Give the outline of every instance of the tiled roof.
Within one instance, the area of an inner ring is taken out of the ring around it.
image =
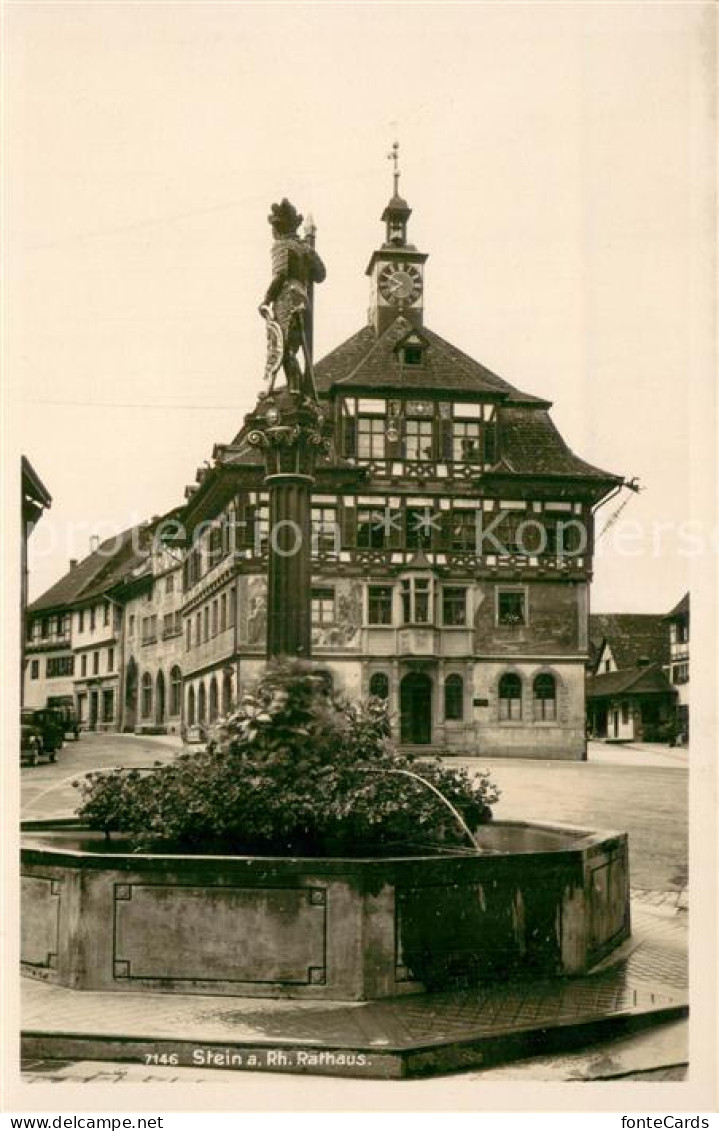
[[[416,331],[426,344],[422,366],[408,368],[401,360],[401,352],[394,347],[415,328],[404,318],[400,315],[378,338],[369,324],[333,350],[316,364],[315,369],[318,391],[322,394],[339,385],[344,389],[411,390],[428,390],[454,392],[458,394],[490,394],[513,403],[547,405],[547,401],[522,392],[426,327]]]
[[[664,673],[658,665],[652,665],[648,667],[630,669],[596,675],[589,678],[587,682],[587,698],[596,698],[629,694],[670,692],[674,690]]]
[[[28,611],[35,612],[77,602],[105,590],[137,564],[132,535],[137,528],[131,528],[102,542],[97,549],[72,568],[49,589],[30,605]]]
[[[378,338],[371,324],[367,325],[320,360],[314,368],[320,398],[326,401],[334,390],[380,392],[442,391],[459,397],[484,396],[499,402],[501,421],[501,460],[491,472],[501,475],[539,475],[600,480],[609,484],[622,482],[620,477],[593,466],[575,455],[563,440],[548,413],[549,401],[522,392],[426,327],[416,328],[399,315]],[[220,462],[225,465],[263,466],[260,452],[248,444],[246,436],[248,420],[221,454]],[[423,365],[409,367],[401,362],[398,344],[415,333],[425,346]],[[335,455],[333,466],[342,466],[343,460]]]
[[[661,614],[592,614],[589,619],[589,635],[598,660],[602,644],[606,639],[619,670],[635,669],[639,659],[646,658],[653,664],[663,664],[669,662],[669,642],[667,626]]]
[[[530,408],[507,403],[501,408],[501,462],[497,470],[505,469],[518,474],[582,476],[619,482],[621,478],[591,465],[574,454],[562,438],[546,410],[540,407]]]
[[[690,611],[690,594],[687,592],[673,609],[665,617],[666,620],[684,617],[689,617]]]

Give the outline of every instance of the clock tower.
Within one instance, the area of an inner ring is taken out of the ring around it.
[[[429,256],[407,242],[407,223],[412,211],[407,203],[399,194],[398,142],[389,157],[394,161],[393,182],[393,194],[382,215],[386,228],[385,240],[380,249],[374,251],[366,271],[371,280],[369,320],[378,336],[400,315],[415,326],[422,326],[423,308],[424,264]]]

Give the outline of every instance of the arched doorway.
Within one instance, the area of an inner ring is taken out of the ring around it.
[[[432,740],[432,707],[433,685],[430,676],[420,672],[411,672],[402,679],[400,687],[401,743],[410,745],[430,744]]]
[[[196,721],[195,702],[195,691],[194,687],[190,686],[188,691],[187,710],[187,716],[188,725],[194,726]]]
[[[232,703],[232,676],[230,672],[225,671],[223,675],[222,708],[223,715],[227,715],[230,711]]]
[[[164,725],[165,719],[166,702],[165,697],[165,680],[163,670],[157,672],[156,683],[156,725]]]
[[[171,668],[170,675],[170,701],[169,714],[174,717],[180,715],[181,711],[182,693],[182,675],[180,667],[175,665]]]
[[[204,683],[200,683],[198,695],[198,723],[203,724],[206,722],[206,691]]]
[[[125,685],[125,704],[124,731],[134,731],[137,721],[138,689],[138,670],[136,662],[134,658],[130,657],[126,668]]]
[[[143,720],[151,722],[153,701],[153,683],[151,673],[145,672],[142,677],[141,686],[141,712]]]

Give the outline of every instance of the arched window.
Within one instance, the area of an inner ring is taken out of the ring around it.
[[[195,725],[195,689],[191,686],[188,691],[187,706],[187,721],[190,726]]]
[[[500,720],[522,719],[522,686],[520,677],[514,673],[507,673],[501,677],[499,684],[499,696]]]
[[[137,701],[138,675],[137,665],[135,660],[132,656],[127,665],[125,683],[125,699],[128,706],[134,707]]]
[[[224,715],[228,714],[231,708],[232,700],[232,675],[228,672],[224,672],[223,676],[222,705],[222,712]]]
[[[535,678],[533,686],[534,708],[534,719],[546,721],[556,719],[556,680],[551,674],[541,673]]]
[[[203,725],[206,721],[206,691],[204,683],[200,683],[198,695],[198,723]]]
[[[181,700],[182,680],[181,669],[176,665],[171,668],[170,675],[170,702],[169,711],[170,715],[175,716],[179,715],[181,710]]]
[[[214,723],[218,716],[218,686],[216,678],[213,676],[210,683],[209,706],[209,719],[210,723]]]
[[[324,693],[328,696],[332,696],[334,692],[334,682],[332,674],[326,670],[321,670],[316,672],[316,674],[322,682]]]
[[[463,719],[464,713],[464,682],[461,676],[457,674],[451,674],[446,678],[444,686],[445,708],[445,719],[452,721],[458,721]]]
[[[148,718],[152,715],[153,693],[153,683],[151,674],[147,672],[143,674],[141,688],[142,686],[141,708],[143,718]]]
[[[371,696],[387,700],[389,696],[390,685],[388,676],[382,672],[376,672],[371,676],[369,687],[369,692]]]

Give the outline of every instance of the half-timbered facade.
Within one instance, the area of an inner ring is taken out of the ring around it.
[[[368,323],[318,363],[316,376],[333,453],[318,464],[313,491],[312,588],[313,656],[339,690],[351,696],[381,695],[390,701],[397,738],[404,743],[503,755],[582,758],[585,750],[584,675],[588,652],[588,595],[592,566],[593,508],[622,481],[574,456],[549,418],[550,403],[517,389],[423,325],[424,255],[407,241],[408,205],[395,195],[385,210],[386,238],[369,262],[370,306]],[[188,542],[183,574],[185,717],[191,722],[211,722],[224,705],[257,676],[264,662],[269,505],[259,453],[249,444],[246,426],[230,444],[215,447],[213,466],[199,470],[182,517]]]

